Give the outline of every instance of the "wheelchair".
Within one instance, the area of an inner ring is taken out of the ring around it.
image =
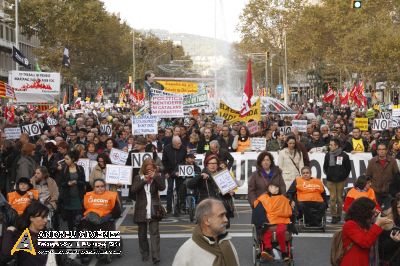
[[[300,216],[297,216],[297,230],[300,232],[304,230],[320,230],[323,232],[327,231],[326,230],[326,219],[327,221],[326,213],[326,209],[323,210],[323,215],[320,214],[321,210],[315,207],[311,206],[304,205],[301,213]],[[313,223],[313,221],[311,221],[310,216],[322,216],[320,221],[316,223]],[[298,203],[296,201],[296,205],[295,212],[298,213],[299,211]]]
[[[123,241],[121,237],[118,246],[114,243],[107,241],[105,247],[96,248],[95,255],[98,260],[104,260],[109,265],[115,257],[119,258],[122,257],[123,247]],[[116,231],[116,220],[112,218],[111,219],[100,224],[94,224],[83,218],[79,226],[79,231],[100,231],[98,230],[107,231]],[[99,241],[99,243],[104,243],[104,241]],[[81,259],[82,261],[82,256]]]
[[[252,224],[253,259],[253,263],[255,266],[264,265],[281,265],[294,266],[293,254],[292,237],[293,232],[292,228],[292,224],[287,225],[287,229],[285,233],[286,243],[286,249],[289,256],[289,261],[284,261],[282,257],[281,251],[276,236],[276,225],[265,223],[260,227],[258,227],[254,224]],[[271,230],[273,234],[271,239],[273,255],[274,255],[274,261],[263,261],[261,257],[261,253],[264,249],[263,237],[266,230]]]
[[[188,214],[190,222],[194,222],[195,212],[196,207],[198,200],[197,191],[193,189],[189,189],[187,186],[187,182],[191,179],[190,178],[186,178],[181,186],[179,193],[181,196],[182,201],[181,202],[181,207],[185,214]]]

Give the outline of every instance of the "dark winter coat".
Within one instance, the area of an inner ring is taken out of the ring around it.
[[[351,163],[349,157],[346,153],[342,151],[339,155],[335,157],[335,165],[333,166],[329,166],[330,155],[329,151],[325,156],[323,168],[327,178],[327,181],[334,182],[340,182],[345,181],[348,177],[351,171]],[[338,160],[336,159],[339,157],[343,157],[341,165],[337,165]]]

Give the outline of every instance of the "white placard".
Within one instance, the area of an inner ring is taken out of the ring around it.
[[[224,118],[219,116],[215,116],[214,119],[215,123],[219,125],[222,125],[225,119]]]
[[[109,184],[120,184],[131,185],[132,179],[132,167],[128,166],[125,166],[108,164],[106,166],[106,183]]]
[[[133,135],[141,135],[154,134],[158,134],[158,129],[157,118],[156,116],[144,115],[146,116],[137,117],[133,116],[131,117],[132,123],[132,131]]]
[[[194,176],[195,172],[194,171],[194,166],[192,165],[179,165],[179,175],[177,176],[181,177]]]
[[[77,161],[77,165],[79,165],[83,167],[84,168],[85,176],[85,181],[88,182],[89,182],[90,170],[90,160],[85,158],[82,158]]]
[[[132,167],[135,168],[140,168],[142,165],[144,160],[149,159],[147,158],[153,159],[153,153],[149,152],[147,153],[132,153],[131,155],[131,159]]]
[[[110,152],[110,156],[109,156],[112,163],[112,164],[121,165],[125,165],[128,157],[129,153],[115,148],[112,148]]]
[[[212,177],[223,195],[227,194],[228,192],[237,188],[237,184],[234,180],[229,171],[230,170],[225,170],[218,173]]]
[[[258,132],[258,123],[257,121],[253,121],[248,123],[247,122],[247,127],[249,131],[250,134],[254,134]]]
[[[390,120],[386,119],[374,119],[372,125],[372,130],[382,131],[383,130],[389,129],[390,125]]]
[[[381,119],[391,119],[392,117],[392,113],[388,112],[380,112],[378,118]],[[394,110],[391,111],[394,113]],[[399,108],[398,110],[400,110]]]
[[[289,134],[290,132],[291,134],[292,128],[291,126],[285,126],[283,127],[279,127],[279,131],[285,135]]]
[[[98,163],[96,160],[90,160],[89,166],[90,174],[92,172],[95,167]]]
[[[174,96],[153,96],[151,100],[151,109],[152,115],[165,118],[182,117],[184,117],[183,106],[183,96],[181,95],[176,95]]]
[[[400,108],[393,108],[392,111],[392,117],[399,117],[400,115]]]
[[[101,124],[100,127],[100,131],[101,133],[105,133],[109,136],[111,137],[112,135],[112,126],[108,124]]]
[[[15,95],[17,103],[42,103],[53,102],[57,99],[60,92],[60,73],[25,71],[11,71],[9,75],[9,80],[10,86],[14,88]]]
[[[15,128],[4,128],[4,132],[7,140],[18,139],[20,138],[21,132],[21,128],[19,127]]]
[[[27,133],[30,137],[34,136],[42,134],[41,133],[40,125],[37,123],[33,123],[35,124],[31,124],[22,126],[22,132]]]
[[[46,119],[47,125],[52,126],[54,126],[58,124],[58,121],[56,119],[49,117]]]
[[[250,138],[250,139],[252,150],[257,150],[261,151],[265,150],[266,146],[266,138]]]
[[[292,127],[296,127],[300,133],[301,132],[306,133],[307,131],[307,120],[293,120],[292,123]]]

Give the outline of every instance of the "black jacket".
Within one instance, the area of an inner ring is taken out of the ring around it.
[[[214,139],[212,136],[208,142],[204,137],[205,136],[201,136],[197,146],[197,152],[198,154],[202,154],[208,151],[209,151],[209,145],[212,140],[214,140]]]
[[[336,182],[340,182],[345,181],[348,177],[351,171],[351,163],[349,157],[346,153],[342,151],[339,155],[335,157],[335,165],[333,166],[329,166],[330,155],[329,151],[325,156],[323,168],[327,178],[327,181]],[[343,157],[341,166],[337,164],[338,160],[337,157]]]
[[[184,164],[185,162],[185,157],[187,153],[186,149],[182,144],[179,150],[173,148],[171,143],[170,145],[165,146],[164,149],[162,157],[162,163],[164,167],[164,173],[167,174],[172,174],[176,167],[180,164]]]
[[[60,182],[60,186],[59,203],[60,206],[64,206],[64,204],[68,204],[70,199],[69,194],[69,190],[70,186],[67,183],[71,180],[68,166],[65,166],[62,170],[62,174]],[[79,165],[76,165],[78,175],[77,186],[79,192],[79,196],[83,203],[83,201],[84,195],[86,191],[85,173],[83,167]]]
[[[350,152],[354,150],[354,148],[352,142],[352,137],[350,140],[345,143],[343,150],[346,152]],[[368,149],[369,145],[367,141],[363,139],[362,141],[363,143],[364,148],[364,152],[368,152]]]
[[[218,142],[220,146],[220,150],[225,150],[229,152],[234,152],[234,148],[233,150],[232,146],[234,139],[235,138],[231,135],[228,136],[228,141],[227,141],[222,137],[224,136],[219,136],[218,138]]]
[[[220,149],[217,155],[219,160],[225,162],[227,165],[229,170],[230,169],[231,169],[234,163],[234,159],[232,155],[228,151]],[[209,151],[205,153],[205,158],[210,155],[213,154]]]
[[[384,230],[379,237],[379,260],[383,263],[385,262],[389,264],[383,264],[385,265],[392,266],[396,266],[400,265],[400,242],[396,242],[390,237],[391,229],[390,231],[386,231]]]

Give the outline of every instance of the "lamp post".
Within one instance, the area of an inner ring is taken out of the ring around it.
[[[19,51],[19,30],[18,13],[18,4],[19,0],[15,0],[15,46]],[[16,70],[20,69],[18,67],[18,63],[15,63],[16,69]]]

